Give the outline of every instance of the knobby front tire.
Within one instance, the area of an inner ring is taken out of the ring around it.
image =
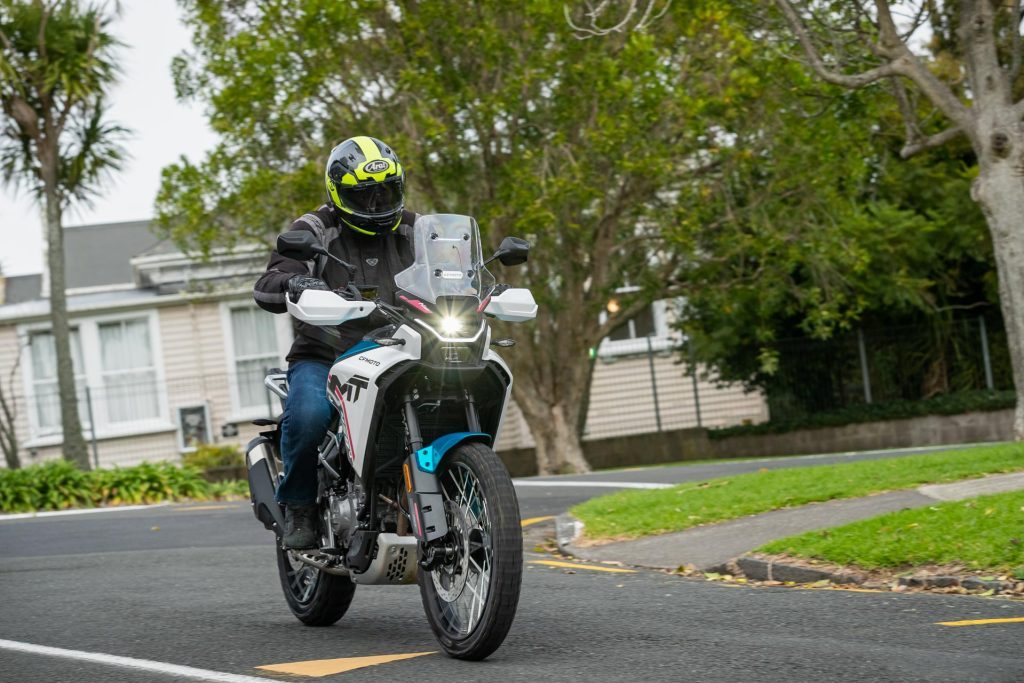
[[[458,550],[455,562],[428,572],[420,570],[418,577],[423,605],[432,630],[443,649],[452,657],[469,660],[482,660],[495,651],[505,639],[515,616],[521,588],[523,556],[521,524],[515,490],[507,470],[492,449],[480,443],[468,443],[458,447],[446,456],[437,472],[449,525]]]

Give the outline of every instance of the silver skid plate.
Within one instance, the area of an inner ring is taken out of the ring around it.
[[[380,533],[377,538],[374,557],[365,573],[351,573],[350,578],[355,584],[374,585],[394,585],[415,583],[417,576],[417,549],[418,543],[415,536],[401,536],[391,533]]]

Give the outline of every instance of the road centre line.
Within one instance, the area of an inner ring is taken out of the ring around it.
[[[1024,617],[1014,617],[1010,618],[995,618],[957,621],[937,622],[937,625],[956,627],[994,624],[1017,623],[1024,623]]]
[[[531,525],[547,521],[554,519],[554,516],[541,516],[521,520],[521,526],[524,527],[531,526]]]
[[[518,487],[566,487],[589,488],[652,489],[659,489],[670,488],[676,484],[661,483],[629,482],[585,481],[561,481],[518,479],[513,479],[513,484]]]
[[[266,683],[267,678],[240,675],[154,661],[85,651],[65,649],[0,639],[0,649],[89,662],[117,667],[146,671],[171,676],[183,677],[187,679],[217,683]]]
[[[153,508],[166,507],[171,503],[164,503],[153,504],[103,507],[23,513],[0,515],[0,522],[34,518],[40,518],[81,515],[108,512],[108,513],[134,511]]]
[[[258,666],[257,669],[280,673],[310,677],[322,677],[350,671],[362,668],[429,655],[436,654],[434,651],[389,655],[367,656],[305,661]]]
[[[528,563],[561,568],[578,569],[607,572],[612,573],[636,573],[635,570],[585,564],[550,560],[532,560]]]

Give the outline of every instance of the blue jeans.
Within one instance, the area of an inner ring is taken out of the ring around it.
[[[315,361],[298,361],[290,366],[287,373],[288,383],[288,394],[281,423],[281,438],[280,445],[285,475],[276,492],[276,500],[280,503],[294,506],[315,504],[317,491],[317,462],[318,448],[324,437],[330,424],[334,410],[327,397],[327,381],[330,365]]]

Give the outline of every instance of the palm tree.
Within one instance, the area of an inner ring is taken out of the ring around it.
[[[120,44],[108,30],[119,11],[119,3],[85,2],[78,0],[0,0],[0,103],[4,116],[0,133],[0,176],[6,185],[27,189],[45,209],[47,258],[50,286],[50,316],[56,351],[65,458],[88,470],[88,453],[79,418],[67,316],[62,215],[73,202],[89,202],[108,173],[119,168],[125,155],[119,143],[127,131],[105,120],[105,96],[115,82],[118,72],[115,55]]]

